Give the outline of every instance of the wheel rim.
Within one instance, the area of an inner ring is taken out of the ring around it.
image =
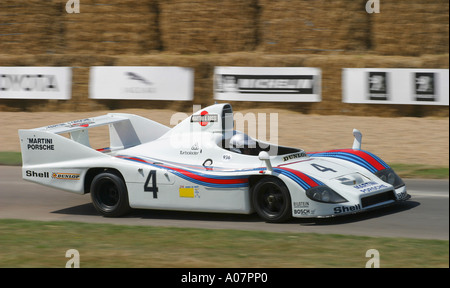
[[[105,179],[99,183],[97,196],[98,194],[98,204],[102,207],[108,209],[109,209],[117,205],[119,201],[120,196],[119,191],[116,185],[116,184],[109,180]]]
[[[275,217],[279,215],[284,211],[285,207],[285,199],[281,190],[277,185],[271,183],[267,183],[261,187],[258,197],[258,202],[259,206],[263,212],[267,215],[271,217]]]

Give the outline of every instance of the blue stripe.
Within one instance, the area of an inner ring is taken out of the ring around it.
[[[372,165],[368,162],[362,158],[356,155],[350,153],[342,152],[322,152],[324,153],[310,154],[313,157],[328,157],[342,159],[354,163],[367,169],[373,173],[377,172],[377,169]]]
[[[299,185],[305,190],[307,190],[312,187],[306,182],[298,176],[289,171],[282,169],[278,168],[274,168],[274,171],[283,175],[289,178],[295,182]],[[320,186],[325,186],[325,184],[318,180],[305,174],[305,175],[315,182]]]
[[[195,179],[185,175],[179,172],[168,167],[162,167],[156,164],[152,164],[141,158],[137,157],[132,157],[143,161],[140,161],[133,159],[128,158],[128,156],[124,156],[119,158],[122,159],[139,163],[148,165],[156,168],[163,169],[167,169],[173,174],[181,178],[193,183],[208,187],[221,188],[237,188],[248,187],[248,183],[224,184],[220,184],[210,183]],[[182,169],[189,172],[202,177],[219,180],[242,179],[248,178],[248,176],[216,176],[200,173],[190,170]]]
[[[383,166],[386,168],[390,168],[390,166],[382,160],[382,159],[375,155],[370,152],[366,151],[363,151],[368,154],[376,160]]]

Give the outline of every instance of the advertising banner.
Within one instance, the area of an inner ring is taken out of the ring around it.
[[[89,97],[93,99],[112,99],[135,100],[172,100],[189,101],[193,99],[194,76],[194,69],[181,67],[164,67],[166,66],[150,67],[120,66],[96,66],[90,68],[90,93]]]
[[[343,70],[343,102],[348,103],[396,104],[435,105],[449,105],[449,69],[393,69],[347,68]]]
[[[7,99],[50,99],[67,100],[71,98],[72,72],[71,67],[0,67],[0,98]]]
[[[321,70],[317,68],[289,67],[215,67],[214,82],[214,97],[216,100],[249,101],[284,102],[321,102]]]

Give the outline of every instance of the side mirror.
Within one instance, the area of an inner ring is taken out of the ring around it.
[[[270,159],[270,155],[265,151],[261,151],[258,156],[259,160],[265,161],[266,166],[268,171],[272,172],[273,171],[273,167],[272,167]]]

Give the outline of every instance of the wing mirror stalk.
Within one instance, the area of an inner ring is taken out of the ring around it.
[[[354,140],[352,149],[359,150],[361,150],[362,140],[362,134],[359,130],[355,129],[353,129],[353,132]]]
[[[267,169],[269,172],[273,172],[273,168],[270,159],[270,155],[265,151],[261,151],[258,156],[260,160],[264,161],[266,165]]]

